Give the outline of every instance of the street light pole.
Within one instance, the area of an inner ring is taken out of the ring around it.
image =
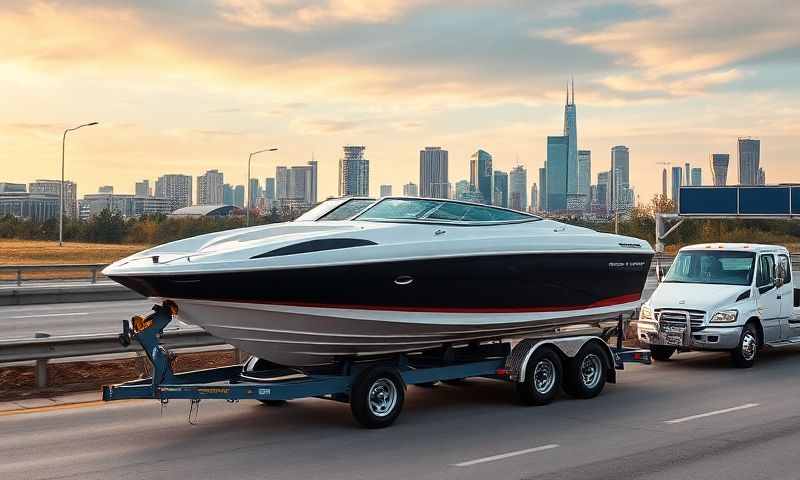
[[[247,199],[246,204],[246,226],[249,226],[250,210],[252,208],[251,193],[251,161],[253,156],[260,153],[277,151],[278,150],[277,146],[272,148],[264,149],[252,152],[249,154],[246,184],[247,187],[246,190]]]
[[[93,126],[98,125],[98,122],[92,122],[84,124],[75,127],[66,129],[63,134],[62,139],[62,151],[61,174],[60,192],[59,211],[59,247],[63,246],[63,225],[64,203],[65,164],[65,142],[67,133],[88,126]]]

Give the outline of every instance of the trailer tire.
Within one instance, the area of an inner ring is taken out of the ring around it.
[[[373,367],[366,370],[359,375],[353,384],[350,397],[350,404],[352,413],[356,421],[363,427],[373,429],[388,427],[394,422],[401,412],[404,400],[404,394],[405,386],[401,376],[395,369],[386,367]]]
[[[749,368],[753,366],[757,360],[759,347],[759,336],[753,323],[747,323],[743,329],[739,342],[736,348],[731,351],[731,358],[735,367],[740,368]]]
[[[597,396],[603,389],[606,381],[608,365],[606,359],[606,352],[594,342],[590,342],[581,349],[576,356],[569,360],[565,369],[563,389],[570,395],[576,398],[587,399]]]
[[[543,346],[534,351],[527,363],[524,381],[516,383],[516,391],[521,402],[526,405],[543,405],[551,403],[558,393],[563,373],[561,359],[558,353],[550,346]]]
[[[651,345],[650,347],[651,357],[658,361],[668,361],[675,352],[677,348],[661,345]]]

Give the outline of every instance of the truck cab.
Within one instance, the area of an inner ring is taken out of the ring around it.
[[[650,346],[653,359],[666,361],[677,351],[706,350],[730,351],[734,365],[744,368],[752,367],[762,346],[780,346],[800,343],[800,309],[796,309],[790,253],[785,247],[772,245],[736,244],[725,243],[692,245],[680,249],[666,275],[659,274],[660,283],[650,298],[641,307],[637,330],[639,341]]]

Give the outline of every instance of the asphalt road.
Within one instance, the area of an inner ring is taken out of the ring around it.
[[[0,307],[0,338],[30,338],[37,332],[47,333],[52,336],[66,335],[119,332],[121,320],[128,319],[135,314],[148,312],[153,302],[146,299],[141,300],[73,303]],[[643,297],[648,298],[656,286],[655,276],[650,276],[645,287]]]
[[[800,383],[793,381],[800,365],[800,349],[768,352],[752,370],[731,369],[726,354],[680,353],[675,361],[649,366],[629,365],[599,397],[591,400],[560,399],[545,407],[525,407],[514,403],[511,385],[499,381],[472,380],[461,386],[442,385],[431,389],[409,387],[404,412],[392,428],[372,431],[355,427],[347,405],[316,399],[294,401],[283,407],[265,407],[251,400],[234,404],[208,401],[202,402],[196,427],[186,423],[187,402],[171,402],[162,417],[157,401],[133,401],[40,412],[0,416],[0,476],[3,480],[56,478],[217,479],[374,479],[606,479],[610,478],[709,479],[799,478],[800,466]]]

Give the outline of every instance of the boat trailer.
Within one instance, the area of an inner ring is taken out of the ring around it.
[[[626,362],[651,363],[649,350],[623,347],[625,323],[622,314],[616,320],[616,325],[605,330],[602,336],[585,335],[550,338],[526,338],[513,345],[506,341],[445,346],[438,349],[366,359],[354,358],[323,366],[298,368],[278,365],[254,357],[242,364],[178,373],[174,371],[175,355],[158,342],[160,335],[179,310],[174,302],[168,300],[153,306],[152,313],[123,321],[123,330],[119,337],[120,343],[126,347],[136,339],[152,364],[152,377],[103,387],[103,401],[130,399],[159,399],[163,405],[173,399],[190,399],[189,422],[193,423],[192,413],[196,415],[200,400],[219,399],[234,402],[241,400],[258,400],[267,405],[277,405],[289,400],[314,397],[348,403],[356,420],[366,428],[379,428],[391,425],[400,413],[407,384],[428,387],[440,382],[454,383],[470,377],[480,377],[514,382],[521,404],[542,405],[554,400],[560,389],[577,398],[590,398],[599,394],[606,382],[616,383],[616,369],[623,369]],[[616,345],[612,347],[606,341],[616,335]]]

